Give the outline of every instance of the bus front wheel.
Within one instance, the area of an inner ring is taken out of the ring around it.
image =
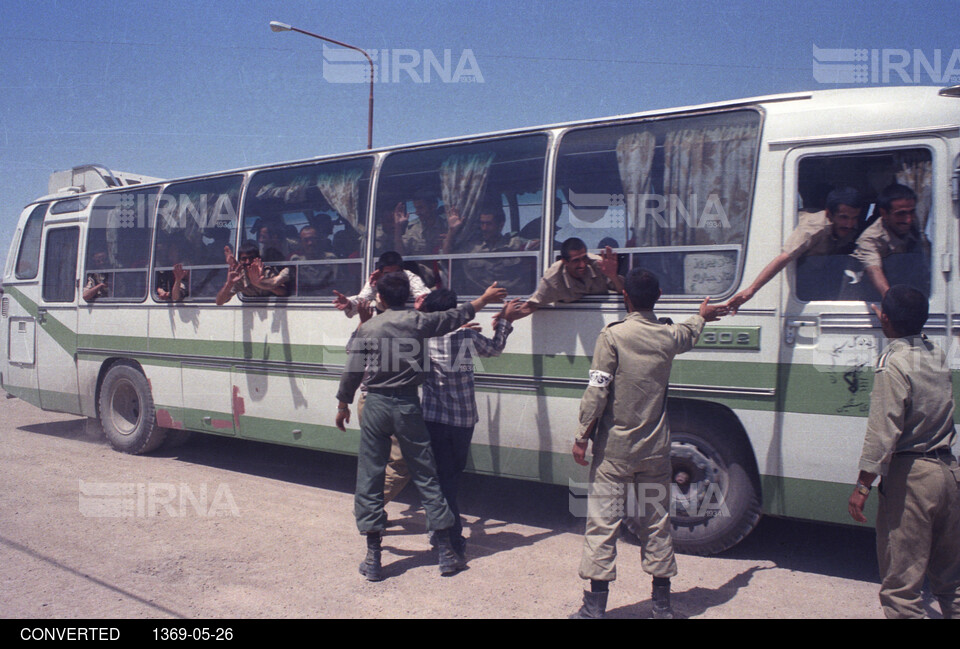
[[[151,391],[146,378],[138,368],[130,364],[121,362],[110,367],[102,383],[99,402],[100,418],[104,433],[111,445],[118,451],[133,454],[147,453],[159,447],[164,441],[165,429],[157,425]]]
[[[687,414],[671,425],[671,456],[672,472],[670,512],[674,547],[679,552],[698,555],[713,555],[734,546],[747,536],[757,524],[761,514],[759,487],[753,468],[752,454],[740,438],[708,418]],[[636,521],[628,517],[624,521],[627,528],[634,536],[639,537]]]

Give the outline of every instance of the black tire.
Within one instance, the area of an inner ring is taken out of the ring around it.
[[[102,383],[99,402],[101,424],[105,435],[113,448],[124,453],[135,454],[147,453],[156,449],[163,443],[167,430],[157,425],[153,400],[149,384],[139,369],[133,365],[123,362],[110,367]]]
[[[686,413],[671,419],[673,481],[671,485],[671,519],[674,548],[679,552],[698,555],[716,554],[736,545],[754,529],[761,515],[761,504],[752,455],[739,436],[704,416]],[[625,522],[627,529],[637,536],[633,521],[628,518]]]

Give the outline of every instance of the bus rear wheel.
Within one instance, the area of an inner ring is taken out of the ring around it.
[[[138,368],[128,363],[118,363],[110,367],[102,383],[99,402],[100,418],[104,433],[113,448],[119,451],[132,454],[141,454],[155,450],[164,442],[166,430],[157,425],[151,390],[146,378]]]
[[[753,469],[752,456],[740,438],[706,418],[688,415],[671,424],[671,462],[672,466],[671,499],[671,520],[674,548],[679,552],[698,555],[717,554],[739,543],[754,529],[761,515],[759,488]],[[635,536],[639,536],[634,520],[625,518],[625,526]]]

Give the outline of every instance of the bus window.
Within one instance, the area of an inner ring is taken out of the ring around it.
[[[46,250],[44,258],[44,267],[42,294],[44,302],[73,302],[75,297],[79,228],[75,227],[48,230],[46,238]]]
[[[20,249],[18,254],[15,275],[17,279],[35,279],[38,272],[43,221],[47,211],[48,205],[38,205],[30,214],[24,228],[20,244]]]
[[[89,218],[84,271],[83,294],[86,301],[117,300],[143,300],[146,296],[150,250],[154,213],[157,205],[158,189],[154,189],[105,194],[97,197]]]
[[[187,274],[182,281],[185,285],[185,300],[213,300],[226,281],[227,267],[224,248],[228,246],[234,251],[238,217],[239,199],[243,176],[233,175],[175,184],[165,187],[158,200],[156,223],[157,232],[154,260],[153,296],[160,301],[169,300],[172,292],[174,266],[181,263]]]
[[[540,240],[539,225],[543,215],[543,178],[547,138],[543,134],[412,151],[390,155],[384,163],[380,176],[376,209],[375,257],[391,249],[400,252],[431,288],[443,285],[463,296],[480,294],[493,281],[499,282],[512,295],[528,295],[535,289],[538,276]],[[519,234],[524,230],[537,233],[532,239]]]
[[[930,250],[934,229],[932,210],[932,161],[929,149],[912,149],[811,156],[801,159],[798,171],[798,204],[797,225],[825,217],[827,197],[834,190],[852,188],[860,195],[862,206],[856,232],[845,246],[828,254],[820,254],[815,250],[797,259],[795,280],[797,300],[804,301],[842,300],[874,302],[882,299],[864,269],[862,250],[869,248],[867,241],[884,228],[876,202],[886,187],[896,184],[907,187],[916,194],[916,217],[909,234],[904,239],[905,244],[882,258],[882,270],[889,285],[908,284],[929,295],[931,276]]]
[[[737,276],[748,226],[760,131],[760,115],[752,110],[741,110],[705,115],[572,130],[562,137],[557,164],[558,205],[554,239],[557,244],[573,236],[582,239],[591,250],[609,245],[628,256],[626,267],[642,267],[657,273],[664,295],[722,296],[732,289]]]
[[[242,239],[257,243],[265,266],[281,262],[291,276],[289,298],[331,298],[334,290],[350,295],[357,293],[362,285],[362,246],[366,229],[364,216],[367,209],[372,158],[356,159],[271,170],[258,173],[251,180],[245,199]]]

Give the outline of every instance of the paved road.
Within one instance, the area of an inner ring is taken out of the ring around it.
[[[96,617],[274,618],[331,617],[557,618],[576,610],[583,582],[577,579],[582,523],[568,512],[566,488],[468,475],[462,507],[468,523],[470,569],[451,578],[440,578],[423,531],[424,520],[411,490],[387,508],[393,525],[385,542],[386,581],[367,584],[356,571],[364,550],[352,517],[353,458],[226,438],[200,436],[182,448],[140,457],[117,454],[104,440],[85,432],[83,419],[39,411],[24,402],[0,398],[0,612],[1,617],[79,618]],[[674,580],[674,605],[683,616],[709,618],[880,617],[873,530],[766,519],[744,543],[718,557],[679,556],[680,575]],[[649,616],[650,578],[642,573],[638,547],[621,543],[618,578],[610,597],[611,617]]]

